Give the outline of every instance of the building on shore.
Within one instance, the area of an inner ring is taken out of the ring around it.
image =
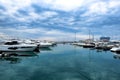
[[[109,42],[110,41],[110,37],[100,37],[100,41],[105,42]]]

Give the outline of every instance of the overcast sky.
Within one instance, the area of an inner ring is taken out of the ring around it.
[[[114,39],[120,39],[120,0],[0,0],[0,35],[6,35],[18,37],[23,38],[30,38],[41,39],[60,40],[74,40],[75,38],[75,32],[77,36],[77,39],[87,39],[88,37],[89,31],[91,31],[92,36],[94,33],[95,38],[97,38],[101,36],[109,36],[113,38]]]

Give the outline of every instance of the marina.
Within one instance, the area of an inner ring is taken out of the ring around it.
[[[83,48],[78,46],[74,46],[69,44],[59,44],[55,47],[51,47],[51,50],[42,50],[41,48],[41,51],[37,53],[29,52],[23,52],[30,55],[21,55],[6,57],[1,57],[0,60],[0,71],[1,69],[0,76],[1,74],[0,80],[9,80],[13,79],[20,80],[39,80],[68,80],[100,80],[98,79],[105,80],[119,80],[120,76],[120,71],[119,67],[120,67],[119,61],[120,63],[120,58],[119,54],[113,53],[109,51],[105,51],[97,52],[97,50],[96,49],[92,50],[88,48]],[[21,52],[15,52],[23,54]]]
[[[120,80],[120,22],[120,0],[0,0],[0,80]]]

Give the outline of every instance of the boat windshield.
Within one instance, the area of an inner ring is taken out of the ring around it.
[[[16,45],[20,44],[16,41],[11,41],[13,42],[6,42],[5,45]]]

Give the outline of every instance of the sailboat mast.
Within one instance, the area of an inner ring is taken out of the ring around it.
[[[89,31],[89,41],[90,39],[90,29]]]
[[[76,31],[75,33],[75,43],[76,41]]]

